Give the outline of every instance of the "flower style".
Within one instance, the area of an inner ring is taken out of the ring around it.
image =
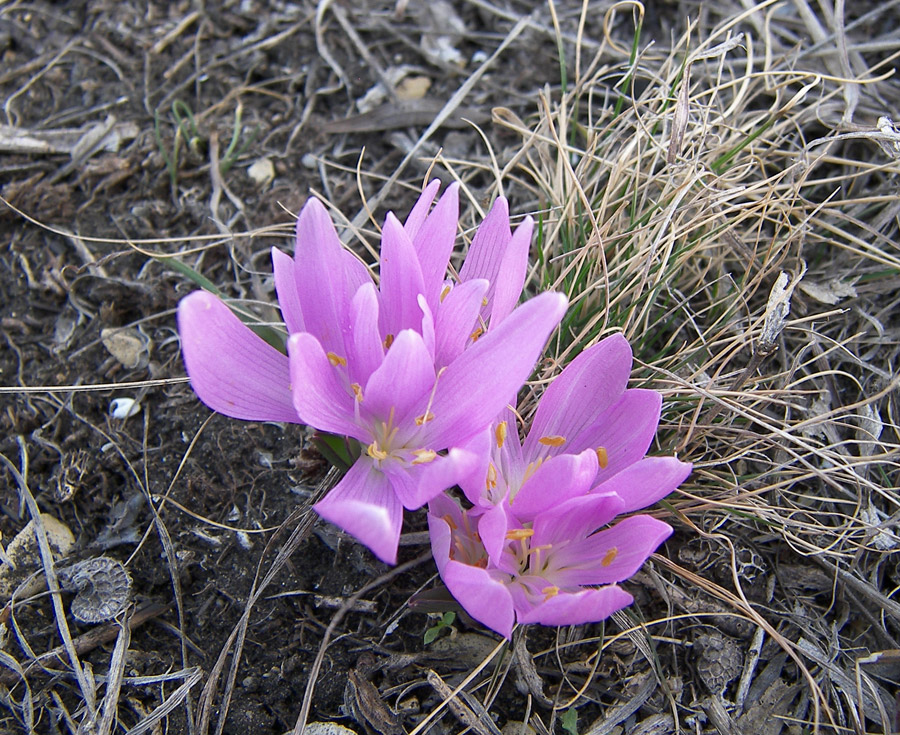
[[[379,287],[365,266],[342,246],[322,203],[311,198],[298,217],[295,257],[273,248],[274,283],[288,332],[287,356],[257,337],[217,296],[195,291],[179,303],[178,316],[185,363],[195,392],[213,409],[235,418],[299,423],[357,439],[366,451],[327,497],[314,506],[321,515],[354,535],[384,561],[395,563],[403,509],[417,509],[440,492],[483,470],[488,449],[486,429],[529,375],[548,336],[564,314],[567,300],[560,294],[544,294],[514,309],[522,288],[532,225],[528,219],[512,234],[505,202],[499,199],[473,240],[464,281],[454,286],[444,281],[456,234],[458,214],[458,188],[452,185],[429,213],[438,185],[434,181],[420,197],[404,226],[390,213],[383,228]]]
[[[473,617],[508,637],[514,621],[559,625],[601,620],[632,601],[630,596],[614,584],[632,575],[672,530],[667,524],[647,516],[631,517],[606,530],[598,531],[617,515],[647,507],[672,492],[688,475],[692,466],[673,457],[644,457],[660,422],[661,396],[652,390],[626,389],[632,362],[631,348],[622,335],[614,335],[585,350],[550,384],[541,399],[525,441],[520,442],[512,410],[504,410],[491,431],[491,456],[486,471],[470,473],[460,484],[474,508],[464,511],[450,498],[435,498],[428,507],[433,550],[444,583]]]

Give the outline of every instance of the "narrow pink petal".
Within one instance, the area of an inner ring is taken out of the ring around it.
[[[510,637],[515,619],[512,597],[506,585],[501,581],[493,577],[490,572],[484,569],[459,563],[451,560],[445,566],[441,573],[442,580],[453,596],[462,606],[471,617],[507,638]]]
[[[646,457],[631,465],[594,488],[593,493],[615,492],[623,501],[622,513],[632,512],[650,506],[669,495],[685,480],[692,470],[692,465],[678,460],[673,457]]]
[[[455,182],[449,186],[412,240],[420,263],[424,282],[424,293],[433,312],[437,310],[440,294],[456,238],[459,217],[458,194],[459,185]]]
[[[295,274],[294,262],[292,258],[278,248],[272,247],[273,270],[276,292],[283,318],[287,327],[289,334],[306,331],[304,324],[300,299]]]
[[[565,313],[567,299],[561,294],[549,292],[537,296],[519,307],[497,327],[480,338],[438,376],[432,411],[436,418],[424,426],[434,447],[457,445],[491,424],[496,415],[510,402],[514,402],[516,393],[530,374],[550,334]]]
[[[464,282],[476,278],[486,279],[493,284],[498,275],[507,245],[512,235],[510,228],[508,202],[504,197],[498,197],[476,233],[469,248],[465,261],[460,271],[460,280]],[[488,311],[483,314],[487,321]]]
[[[457,358],[471,342],[478,324],[478,318],[482,308],[482,303],[488,288],[488,282],[483,279],[474,279],[453,287],[438,307],[435,328],[435,361],[437,369],[447,365]]]
[[[364,265],[342,246],[323,204],[317,198],[310,198],[302,209],[297,222],[295,256],[295,277],[306,329],[319,340],[324,349],[345,357],[344,335],[348,330],[351,299],[361,285],[371,280]]]
[[[591,488],[598,469],[597,453],[593,450],[587,450],[579,454],[568,454],[558,455],[545,461],[510,499],[510,512],[523,523],[532,520],[535,515],[549,508],[553,508],[571,498],[583,495]]]
[[[576,497],[547,510],[536,517],[533,524],[534,535],[531,540],[532,546],[557,546],[583,539],[611,521],[624,507],[624,503],[615,493],[605,492]]]
[[[422,314],[420,334],[422,335],[424,342],[433,362],[434,362],[435,346],[435,322],[433,314],[423,294],[419,294],[417,298],[417,302]]]
[[[527,271],[527,266],[533,228],[533,219],[527,216],[517,228],[506,246],[499,269],[493,281],[489,300],[490,326],[494,327],[509,315],[517,304],[521,296]]]
[[[449,451],[447,455],[440,455],[430,462],[425,464],[402,467],[394,463],[383,463],[382,468],[388,477],[397,496],[403,506],[408,510],[418,509],[446,490],[458,484],[459,479],[471,471],[478,458],[472,453],[465,450],[454,448]]]
[[[544,451],[538,443],[541,437],[562,436],[569,442],[588,427],[621,397],[626,387],[632,364],[632,352],[627,340],[621,335],[615,334],[585,350],[574,359],[550,385],[541,398],[530,430],[524,445],[525,457],[535,457],[543,453],[554,453]],[[576,446],[566,446],[559,451],[572,451],[579,452],[588,447],[583,444]]]
[[[302,423],[291,401],[290,376],[288,358],[251,331],[220,299],[204,291],[195,291],[178,304],[177,318],[185,365],[194,390],[203,402],[214,410],[231,417],[245,420]]]
[[[297,333],[288,339],[288,350],[290,361],[290,378],[293,394],[293,404],[304,423],[323,431],[351,436],[364,441],[371,441],[368,434],[354,420],[354,399],[339,377],[338,370],[329,360],[317,339],[309,333]]]
[[[647,515],[638,515],[624,519],[614,526],[580,541],[576,541],[564,547],[554,549],[551,562],[554,569],[551,579],[560,587],[608,584],[621,581],[633,575],[662,542],[672,534],[672,528],[664,522]]]
[[[440,187],[440,179],[434,179],[426,186],[413,207],[404,224],[404,228],[411,241],[415,241],[420,228],[425,221],[432,203]]]
[[[478,520],[478,533],[493,566],[503,568],[503,551],[508,542],[506,535],[511,529],[507,504],[501,503],[487,510]],[[514,528],[521,528],[521,524],[515,523]]]
[[[393,214],[389,213],[383,226],[380,271],[380,289],[382,298],[381,323],[382,334],[395,336],[403,329],[421,329],[422,312],[418,304],[418,296],[425,293],[423,277],[419,261],[412,243],[402,226]]]
[[[574,593],[560,593],[525,611],[516,611],[519,624],[538,624],[549,626],[579,625],[604,620],[633,602],[633,596],[616,586],[611,585],[596,589],[589,589]]]
[[[385,351],[378,326],[379,310],[378,294],[373,283],[363,285],[354,295],[351,307],[351,324],[352,338],[347,340],[348,352],[348,368],[352,381],[364,386],[371,375],[382,363]]]
[[[472,453],[478,460],[467,475],[459,480],[458,484],[472,504],[478,506],[485,492],[485,484],[488,468],[491,461],[491,454],[495,436],[492,426],[476,434],[460,447]]]
[[[609,408],[579,434],[573,438],[567,446],[567,451],[576,451],[592,447],[596,449],[602,447],[605,452],[606,466],[601,467],[594,484],[599,484],[644,456],[654,437],[658,426],[662,402],[662,396],[655,391],[642,389],[628,389],[614,405]]]
[[[341,528],[364,544],[381,560],[389,564],[395,564],[402,521],[402,508],[387,478],[375,469],[370,459],[362,456],[350,469],[337,485],[319,502],[313,506],[320,516]]]
[[[372,374],[365,386],[360,408],[363,413],[374,420],[391,421],[395,427],[411,423],[416,416],[423,414],[434,384],[435,376],[433,362],[421,335],[409,328],[399,333],[388,350],[381,365]]]

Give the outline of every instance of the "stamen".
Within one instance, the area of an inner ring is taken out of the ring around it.
[[[429,449],[417,449],[412,452],[416,457],[411,464],[416,465],[429,463],[437,457],[437,453],[433,450]]]
[[[379,460],[383,460],[387,458],[389,454],[381,449],[378,445],[377,441],[376,441],[367,446],[367,453],[372,459]]]
[[[484,333],[484,329],[481,327],[479,327],[474,330],[470,336],[471,340],[474,342],[478,340],[480,336]]]
[[[361,386],[357,383],[352,383],[350,386],[354,394],[357,401],[362,403],[363,399],[363,394]]]
[[[608,453],[605,447],[599,446],[596,450],[599,466],[602,469],[606,469],[609,463]]]
[[[523,483],[529,479],[537,470],[542,464],[545,459],[542,457],[535,461],[529,463],[526,467],[523,479],[522,481]]]
[[[487,297],[483,297],[482,301],[482,305],[483,307],[487,306],[489,302]]]
[[[388,334],[385,338],[383,343],[385,348],[385,349],[389,349],[393,343],[394,339],[394,335],[390,334]]]
[[[616,558],[618,554],[618,550],[617,547],[613,547],[607,551],[601,561],[601,566],[606,567],[610,566]]]
[[[502,448],[506,438],[508,429],[506,420],[498,424],[495,430],[495,437],[498,449]]]
[[[440,294],[439,298],[440,302],[443,302],[447,295],[450,293],[451,289],[450,285],[445,285]]]
[[[421,426],[435,418],[434,414],[430,411],[426,411],[426,413],[415,418],[416,425]]]
[[[451,516],[447,514],[441,517],[446,522],[452,531],[454,531],[458,528]]]
[[[552,435],[550,436],[545,436],[538,439],[538,443],[545,446],[555,447],[559,447],[565,444],[567,441],[565,437],[557,435]]]
[[[333,352],[328,352],[327,357],[330,363],[335,367],[340,366],[347,366],[347,360]]]
[[[559,588],[556,586],[549,586],[541,590],[541,593],[545,595],[544,602],[559,594]]]
[[[489,491],[495,488],[497,484],[497,471],[495,465],[492,463],[490,463],[488,468],[486,480],[486,489]]]
[[[513,529],[506,533],[506,539],[514,541],[528,539],[534,535],[533,529],[525,528]]]

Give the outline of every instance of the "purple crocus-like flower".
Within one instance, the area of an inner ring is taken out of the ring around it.
[[[384,561],[395,562],[403,508],[416,509],[440,492],[482,471],[488,449],[486,429],[529,375],[547,338],[564,314],[567,300],[560,294],[544,294],[514,309],[521,291],[531,231],[530,220],[511,233],[505,202],[497,203],[473,240],[466,280],[454,286],[444,280],[456,235],[458,211],[457,188],[452,185],[429,214],[437,189],[436,181],[426,189],[404,225],[389,213],[383,229],[379,286],[375,284],[366,267],[342,246],[322,203],[312,198],[299,215],[294,258],[273,249],[275,286],[289,335],[287,357],[250,331],[217,296],[195,291],[179,304],[178,317],[185,362],[195,392],[213,409],[240,419],[295,422],[357,439],[366,450],[337,486],[315,508],[321,515],[354,535]]]
[[[614,491],[577,496],[537,514],[529,523],[508,529],[501,552],[492,560],[477,531],[478,510],[463,511],[455,500],[445,494],[430,501],[428,518],[433,552],[441,577],[452,594],[473,618],[509,638],[514,622],[557,626],[600,621],[634,601],[631,595],[616,584],[634,574],[672,530],[669,525],[649,516],[632,516],[605,530],[597,530],[612,520],[624,505]]]
[[[513,411],[505,410],[493,426],[491,458],[485,471],[470,474],[460,485],[474,508],[464,511],[448,498],[436,498],[429,506],[433,549],[444,583],[473,617],[507,636],[514,620],[556,625],[600,620],[631,602],[631,596],[613,584],[631,575],[671,532],[670,526],[647,516],[629,517],[608,530],[598,530],[617,515],[647,507],[673,491],[688,475],[692,466],[673,457],[644,457],[660,421],[661,396],[654,391],[626,388],[632,362],[631,348],[622,335],[614,335],[585,350],[550,384],[541,399],[524,443],[519,440]],[[502,603],[483,605],[490,589]]]
[[[620,512],[628,512],[649,506],[672,492],[689,474],[692,466],[673,457],[645,457],[658,425],[661,407],[661,394],[651,390],[626,388],[632,364],[632,351],[623,335],[612,335],[582,352],[550,384],[542,396],[524,443],[520,442],[513,411],[505,411],[493,427],[491,462],[484,477],[468,476],[461,485],[470,502],[481,511],[478,528],[487,549],[495,560],[503,547],[505,534],[511,525],[531,522],[537,514],[586,493],[616,493],[624,503]]]

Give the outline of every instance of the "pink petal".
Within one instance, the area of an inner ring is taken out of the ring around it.
[[[576,497],[549,509],[537,516],[533,524],[532,546],[554,546],[577,541],[584,538],[609,522],[623,510],[625,504],[615,493],[607,492]]]
[[[527,610],[516,610],[519,624],[535,623],[547,626],[579,625],[604,620],[617,611],[633,603],[633,596],[616,586],[607,586],[597,589],[589,589],[574,593],[560,593]]]
[[[365,442],[371,441],[370,435],[355,422],[355,401],[339,376],[338,368],[331,364],[322,347],[314,336],[308,333],[297,333],[288,339],[288,350],[290,361],[290,375],[293,394],[293,405],[305,424],[323,431],[351,436]]]
[[[506,535],[511,529],[508,514],[508,506],[504,503],[500,503],[489,509],[478,519],[478,533],[493,565],[500,568],[504,568],[503,559],[503,551],[508,542]],[[521,524],[515,523],[515,528],[520,528]]]
[[[301,423],[291,399],[288,358],[251,331],[220,299],[204,291],[195,291],[178,304],[177,318],[185,365],[194,390],[203,402],[212,409],[231,417],[245,420]]]
[[[615,492],[623,501],[622,513],[632,512],[650,506],[669,495],[685,480],[692,470],[692,465],[678,460],[673,457],[646,457],[631,465],[594,488],[592,493]]]
[[[388,213],[383,230],[380,269],[380,289],[382,300],[382,308],[380,316],[382,334],[396,336],[402,329],[421,329],[422,312],[418,304],[418,296],[425,293],[423,277],[419,261],[412,243],[394,214]]]
[[[402,521],[402,508],[387,478],[375,469],[370,459],[362,456],[350,469],[338,484],[319,502],[313,506],[320,516],[341,528],[367,546],[380,560],[395,565]]]
[[[552,580],[560,587],[610,584],[624,580],[633,575],[657,548],[664,541],[672,534],[672,528],[667,524],[645,514],[626,518],[614,526],[582,540],[571,543],[567,546],[554,549],[552,556]]]
[[[498,272],[492,282],[492,288],[488,306],[490,313],[490,326],[494,327],[509,315],[517,304],[521,296],[527,271],[527,266],[533,228],[533,221],[531,217],[526,217],[513,234],[506,246]]]
[[[523,523],[532,520],[536,514],[558,505],[571,498],[583,495],[591,488],[598,469],[597,456],[595,450],[587,450],[579,454],[565,454],[552,457],[543,463],[534,473],[510,499],[510,512]]]
[[[365,415],[375,420],[392,421],[394,427],[412,423],[415,417],[424,413],[426,404],[434,385],[435,376],[433,362],[421,335],[410,329],[405,329],[398,334],[385,355],[383,362],[372,374],[365,386],[361,408]]]
[[[403,506],[409,510],[418,509],[459,482],[459,478],[465,476],[477,462],[477,457],[472,453],[465,450],[454,448],[449,451],[447,455],[440,455],[430,462],[425,464],[402,467],[395,463],[386,462],[382,464],[382,469],[388,477],[397,496]]]
[[[404,228],[411,241],[415,241],[420,228],[425,221],[432,203],[440,187],[440,179],[433,179],[425,188],[413,207],[404,224]]]
[[[449,186],[412,240],[420,263],[424,282],[424,293],[433,312],[437,309],[442,286],[456,239],[459,213],[458,198],[459,185],[455,182]]]
[[[325,349],[345,358],[344,335],[348,330],[350,303],[361,284],[372,281],[364,265],[342,246],[324,206],[317,198],[310,198],[301,211],[297,224],[295,259],[295,277],[305,325],[308,331],[316,337]]]
[[[476,233],[469,248],[465,261],[460,271],[460,278],[462,282],[477,278],[487,279],[491,285],[488,295],[488,305],[482,308],[482,317],[487,324],[490,316],[493,291],[500,272],[507,246],[512,236],[509,223],[509,213],[507,200],[503,197],[498,197]]]
[[[288,255],[277,248],[273,247],[272,254],[274,278],[276,291],[283,319],[287,327],[289,334],[306,331],[303,318],[300,298],[298,290],[293,259]]]
[[[661,395],[654,390],[630,389],[612,406],[596,419],[594,423],[572,439],[567,447],[567,451],[577,451],[582,449],[602,447],[605,451],[607,464],[598,473],[595,483],[600,483],[643,457],[655,436],[659,421],[662,399]]]
[[[379,308],[378,294],[373,283],[368,283],[361,287],[354,296],[351,307],[352,339],[348,339],[348,369],[352,380],[360,385],[364,385],[375,370],[382,364],[385,352],[381,335],[378,328]]]
[[[539,295],[520,306],[496,328],[489,331],[444,370],[438,378],[432,409],[435,418],[424,427],[433,447],[458,445],[490,424],[499,412],[515,398],[515,394],[531,373],[547,339],[565,312],[568,300],[561,294],[550,292]]]
[[[588,427],[621,397],[626,387],[632,364],[632,352],[627,340],[621,335],[615,334],[585,350],[574,359],[550,385],[541,397],[531,428],[524,444],[525,457],[536,457],[545,452],[538,443],[540,438],[548,436],[562,436],[569,442]],[[587,448],[583,443],[578,446],[566,446],[559,451],[572,451],[579,452]]]
[[[506,585],[501,581],[491,576],[490,572],[481,568],[450,561],[445,566],[441,574],[442,580],[454,597],[471,617],[507,638],[510,637],[515,619],[512,597]]]
[[[482,303],[488,287],[488,281],[481,279],[475,279],[453,287],[438,307],[435,328],[435,361],[437,369],[447,365],[457,358],[471,342],[476,329],[479,325],[477,320],[482,308]]]

